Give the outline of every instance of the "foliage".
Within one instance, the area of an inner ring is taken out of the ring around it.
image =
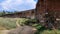
[[[38,22],[37,21],[36,19],[28,19],[22,18],[24,19],[20,19],[20,25],[31,25]]]
[[[56,34],[54,31],[55,30],[45,30],[42,32],[39,33],[41,34]],[[59,34],[60,34],[60,30],[57,30],[57,34]]]
[[[0,12],[0,16],[4,15],[6,13]]]
[[[34,34],[60,34],[60,30],[56,30],[56,32],[53,30],[48,29],[43,26],[42,26],[39,24],[35,24],[33,25],[37,30],[38,31]]]
[[[12,14],[13,12],[6,11],[2,11],[1,13],[0,11],[0,16],[7,14]]]
[[[28,19],[22,18],[19,19],[19,24],[22,25],[24,25]]]

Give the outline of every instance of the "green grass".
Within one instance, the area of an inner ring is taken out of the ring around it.
[[[41,28],[39,29],[38,30],[36,34],[60,34],[60,30],[57,29],[56,31],[54,30],[52,30],[46,29],[42,27],[42,30]]]
[[[16,26],[16,20],[19,18],[1,18],[0,16],[0,26],[5,28],[8,29],[15,28]],[[0,29],[4,29],[2,28],[0,28]]]
[[[9,29],[16,28],[16,23],[17,19],[23,19],[21,18],[1,18],[0,16],[0,27],[1,25],[0,29],[7,28],[5,29]],[[4,28],[1,28],[2,27]]]
[[[35,34],[60,34],[60,30],[56,29],[57,30],[48,29],[43,26],[42,26],[39,24],[34,24],[36,25],[32,25],[36,27],[37,31]]]
[[[45,30],[42,32],[39,33],[41,34],[56,34],[54,31],[55,30]],[[60,30],[56,30],[57,34],[59,34],[60,34]]]
[[[4,18],[0,17],[0,30],[7,29],[17,28],[16,27],[16,23],[17,19],[19,20],[19,24],[22,25],[20,24],[24,24],[27,19],[24,18]]]

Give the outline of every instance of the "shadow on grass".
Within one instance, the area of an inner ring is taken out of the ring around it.
[[[42,27],[36,30],[38,31],[34,34],[40,34],[45,30],[47,30],[47,27],[46,29],[43,25]]]

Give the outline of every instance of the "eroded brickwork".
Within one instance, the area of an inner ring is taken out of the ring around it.
[[[60,20],[60,0],[38,0],[37,5],[36,5],[36,18],[39,20],[40,23],[44,25],[44,22],[46,21],[46,19],[49,19],[45,17],[47,13],[48,14],[48,11],[50,16],[49,17],[51,17],[52,16],[53,17],[53,20],[55,24],[53,25],[57,27],[58,25],[57,24],[59,23]],[[56,20],[54,21],[54,19]],[[50,18],[49,18],[50,19]],[[58,22],[57,21],[58,21]],[[59,24],[60,25],[60,24]],[[56,25],[57,25],[57,26]]]

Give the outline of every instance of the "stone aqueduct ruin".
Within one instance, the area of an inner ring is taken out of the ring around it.
[[[46,26],[51,26],[51,24],[55,27],[57,28],[57,25],[59,29],[60,27],[59,28],[60,22],[60,0],[38,0],[36,7],[36,11],[35,14],[37,19],[39,20],[40,24],[45,25],[47,22],[48,25]]]
[[[0,17],[9,18],[34,18],[35,16],[35,12],[34,14],[35,9],[31,9],[31,10],[22,11],[10,14],[6,14],[1,16]]]
[[[33,16],[37,18],[39,20],[40,24],[45,25],[47,22],[47,24],[52,23],[56,28],[58,26],[59,28],[60,22],[60,0],[38,0],[37,4],[36,5],[36,9],[25,11],[13,14],[2,15],[4,16],[1,17],[14,17],[12,18],[16,17],[14,18],[19,17],[20,19],[21,15],[23,17],[27,17],[31,18]],[[49,26],[48,24],[47,26]]]

